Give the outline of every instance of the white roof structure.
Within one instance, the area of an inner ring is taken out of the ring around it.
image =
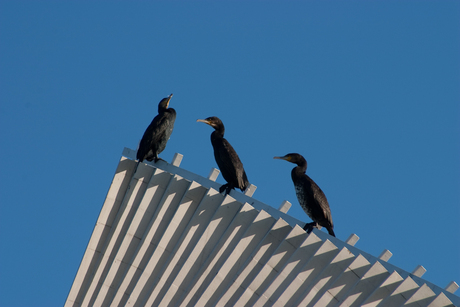
[[[171,165],[161,161],[155,164],[140,163],[136,172],[135,151],[125,148],[98,219],[65,304],[67,306],[338,306],[460,306],[460,297],[453,295],[459,286],[453,282],[443,289],[422,279],[425,269],[419,265],[411,274],[386,262],[392,255],[386,250],[377,258],[354,247],[358,237],[353,235],[345,242],[316,229],[308,235],[302,228],[305,223],[285,214],[290,204],[286,202],[277,210],[252,198],[255,186],[251,186],[245,194],[233,190],[226,197],[218,192],[219,184],[215,182],[219,171],[213,169],[207,179],[179,167],[182,156],[177,153]]]

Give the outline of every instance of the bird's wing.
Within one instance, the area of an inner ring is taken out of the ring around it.
[[[168,117],[163,115],[155,118],[154,120],[155,122],[153,126],[152,133],[153,137],[152,138],[153,142],[157,142],[163,138],[168,130],[170,126],[170,121]]]
[[[162,115],[157,115],[152,121],[145,131],[140,143],[138,151],[137,158],[144,158],[149,152],[163,136],[169,124],[169,119]]]
[[[304,194],[299,198],[303,198],[304,204],[302,205],[308,208],[306,213],[316,222],[326,221],[332,225],[332,219],[330,209],[326,197],[322,191],[316,183],[307,175],[303,174],[302,176],[297,177],[298,182],[294,182],[295,185],[301,187],[296,193]],[[301,199],[298,201],[301,202]]]
[[[139,147],[137,153],[137,159],[141,160],[145,159],[146,156],[150,150],[151,146],[150,145],[152,142],[152,138],[153,134],[151,132],[151,125],[149,125],[145,131],[143,136],[140,142]]]
[[[321,208],[322,213],[325,219],[333,226],[333,224],[331,212],[327,199],[324,193],[318,185],[312,180],[312,188],[314,196],[315,199],[318,205],[318,208]]]
[[[229,142],[224,138],[221,143],[216,145],[219,145],[215,147],[215,155],[216,161],[220,169],[225,180],[233,185],[237,186],[239,182],[238,183],[238,178],[242,178],[244,170],[243,171],[243,166],[236,152]]]
[[[173,130],[174,124],[176,117],[176,113],[174,109],[170,108],[167,111],[160,120],[158,124],[158,128],[160,132],[161,129],[161,133],[163,133],[162,137],[164,136],[166,139],[166,141],[169,140]]]

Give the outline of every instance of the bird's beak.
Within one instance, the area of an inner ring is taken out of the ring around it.
[[[290,156],[285,156],[281,157],[279,156],[275,156],[274,159],[279,159],[288,161],[292,160],[290,158]]]
[[[197,122],[202,122],[206,124],[210,125],[210,122],[206,120],[202,119],[197,119]]]
[[[166,108],[170,107],[169,106],[169,103],[173,95],[172,92],[168,97],[168,102],[167,100]]]

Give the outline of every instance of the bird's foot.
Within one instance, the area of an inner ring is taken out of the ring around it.
[[[311,222],[313,223],[306,223],[303,229],[309,234],[313,229],[314,228],[318,228],[318,226],[316,222]]]
[[[221,185],[221,187],[219,189],[219,193],[222,193],[225,189],[226,191],[226,189],[228,185],[229,184],[223,184],[225,185]]]
[[[228,183],[223,185],[219,188],[219,193],[221,193],[225,191],[224,195],[225,195],[229,194],[232,188]]]

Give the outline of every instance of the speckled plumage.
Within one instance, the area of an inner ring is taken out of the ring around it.
[[[328,231],[330,235],[335,236],[333,229],[334,227],[329,205],[325,195],[316,183],[306,174],[307,164],[306,160],[300,154],[292,153],[282,157],[274,157],[276,158],[285,160],[289,162],[297,164],[298,165],[291,170],[291,177],[293,181],[297,198],[298,198],[299,203],[308,216],[313,220],[313,223],[307,223],[305,227],[310,233],[312,227],[316,227],[318,228],[325,227]]]

